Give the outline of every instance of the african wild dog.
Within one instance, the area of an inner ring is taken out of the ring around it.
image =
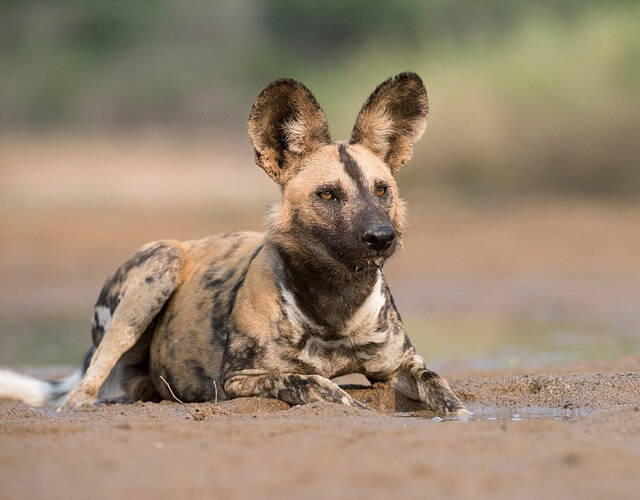
[[[466,409],[441,377],[426,368],[424,359],[414,351],[381,270],[403,236],[405,212],[393,176],[412,156],[413,145],[424,133],[428,108],[427,92],[417,74],[403,73],[382,83],[373,91],[358,116],[349,142],[332,142],[324,114],[309,89],[292,79],[280,79],[263,90],[252,107],[248,127],[258,164],[282,189],[282,200],[269,213],[266,233],[231,233],[188,242],[162,241],[145,245],[106,281],[95,306],[92,327],[93,345],[73,391],[70,383],[45,383],[3,370],[0,377],[0,393],[36,404],[58,399],[73,408],[109,395],[107,387],[119,386],[124,398],[148,400],[173,399],[171,391],[184,402],[253,396],[274,397],[295,405],[319,400],[362,406],[330,379],[345,373],[362,373],[373,381],[386,381],[402,393],[443,414],[466,413]]]

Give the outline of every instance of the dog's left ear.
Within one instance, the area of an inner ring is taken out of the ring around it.
[[[423,134],[426,126],[428,109],[428,99],[426,90],[422,81],[418,75],[407,71],[387,80],[378,86],[370,96],[359,113],[350,140],[350,144],[362,144],[387,163],[394,174],[413,156],[413,145]]]
[[[277,183],[284,185],[293,173],[295,160],[330,142],[327,120],[322,110],[311,92],[303,84],[291,79],[281,79],[272,83],[261,92],[251,110],[248,126],[249,135],[255,151],[257,164]]]

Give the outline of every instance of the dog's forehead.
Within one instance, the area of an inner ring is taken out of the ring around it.
[[[322,147],[315,151],[306,158],[298,174],[292,179],[291,184],[301,188],[326,184],[338,183],[348,188],[353,182],[354,169],[358,170],[356,174],[361,176],[371,184],[382,179],[392,183],[391,172],[384,162],[363,146],[340,143],[334,143]]]
[[[347,153],[353,158],[365,177],[371,180],[386,180],[391,183],[393,179],[389,166],[366,147],[359,144],[351,144],[346,146]]]
[[[338,179],[344,175],[344,169],[340,160],[338,148],[336,144],[330,144],[322,147],[307,156],[304,160],[302,168],[298,176],[307,182],[313,182],[332,181]]]

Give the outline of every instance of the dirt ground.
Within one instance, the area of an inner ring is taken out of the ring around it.
[[[353,395],[380,411],[369,412],[321,402],[294,408],[275,400],[251,398],[215,403],[183,405],[172,402],[103,406],[77,412],[34,409],[8,402],[0,403],[0,499],[46,498],[51,499],[123,498],[147,499],[200,498],[541,498],[634,498],[640,487],[640,375],[635,371],[580,374],[461,377],[450,382],[477,416],[468,421],[437,420],[397,395],[385,387],[350,389]],[[628,359],[625,366],[640,369],[640,359]]]

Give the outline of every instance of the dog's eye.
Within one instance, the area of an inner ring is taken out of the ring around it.
[[[385,186],[378,186],[375,191],[377,195],[377,196],[382,197],[387,191],[387,187]]]
[[[325,200],[330,200],[336,197],[334,195],[331,191],[327,190],[325,190],[323,191],[318,192],[318,196]]]

